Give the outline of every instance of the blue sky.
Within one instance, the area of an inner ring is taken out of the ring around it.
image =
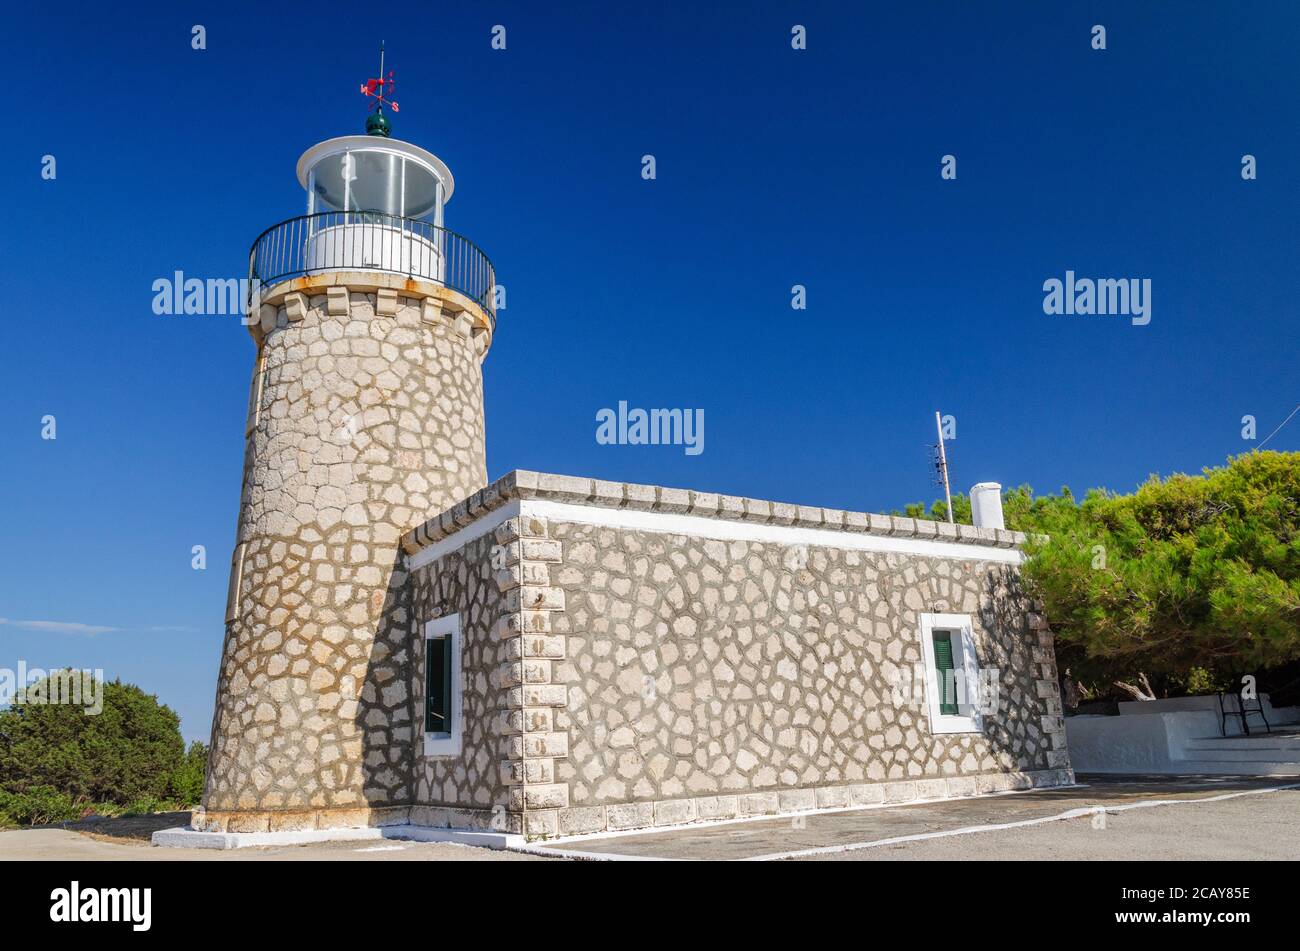
[[[957,417],[953,481],[1130,489],[1152,472],[1197,471],[1245,449],[1240,417],[1253,414],[1264,436],[1300,401],[1297,382],[1296,213],[1300,206],[1300,9],[1293,3],[916,3],[903,10],[830,3],[617,4],[389,3],[375,7],[317,2],[307,6],[226,3],[11,10],[1,31],[11,91],[5,138],[4,342],[0,665],[97,667],[147,688],[181,713],[186,737],[207,739],[239,493],[252,340],[232,318],[155,316],[150,284],[161,276],[242,277],[255,235],[305,208],[293,171],[298,154],[320,139],[361,131],[366,109],[356,86],[373,73],[381,37],[398,80],[394,133],[439,154],[457,177],[446,221],[488,252],[509,295],[485,370],[489,477],[520,467],[877,511],[936,496],[927,465],[936,408]],[[1043,281],[1066,274],[1152,280],[1152,322],[1043,314]],[[618,404],[704,409],[706,449],[597,445],[595,413]],[[1300,450],[1300,421],[1293,421],[1269,447]],[[807,26],[808,50],[790,49],[791,25]],[[191,546],[207,546],[208,570],[191,570]],[[957,156],[957,180],[940,180],[942,155]],[[1090,49],[1091,25],[1106,25],[1107,50]],[[206,26],[207,50],[190,49],[191,25]],[[807,310],[791,310],[791,285],[807,287]],[[492,25],[507,27],[507,50],[490,49]],[[1258,180],[1240,178],[1245,153],[1258,158]],[[22,621],[50,621],[112,630],[29,627]],[[640,178],[645,153],[657,158],[657,180]],[[57,440],[40,438],[44,415],[57,417]],[[57,179],[40,177],[45,154],[57,158]]]

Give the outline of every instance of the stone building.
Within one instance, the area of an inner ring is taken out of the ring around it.
[[[384,825],[494,830],[533,838],[998,791],[1073,782],[1065,744],[1050,631],[1018,586],[1021,536],[1003,530],[995,486],[976,528],[683,490],[518,471],[487,483],[481,369],[496,332],[493,266],[471,241],[442,227],[454,180],[445,163],[376,124],[369,135],[334,138],[310,148],[297,164],[308,213],[268,229],[252,247],[254,367],[247,426],[243,485],[206,789],[193,828],[227,833],[305,831]]]

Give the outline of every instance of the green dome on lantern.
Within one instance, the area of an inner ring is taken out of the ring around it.
[[[381,109],[369,115],[366,122],[366,134],[386,137],[390,137],[391,133],[391,126]]]

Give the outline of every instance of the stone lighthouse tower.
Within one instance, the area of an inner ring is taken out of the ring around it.
[[[309,148],[297,162],[297,177],[306,194],[306,214],[274,225],[258,236],[250,251],[251,332],[256,349],[247,419],[242,494],[231,572],[207,782],[194,828],[237,832],[319,828],[385,823],[411,802],[411,751],[419,730],[412,692],[411,620],[398,538],[406,531],[486,485],[481,365],[495,332],[493,267],[474,243],[442,226],[454,185],[448,166],[424,148],[390,137],[382,77],[367,84],[378,102],[363,134],[333,138]]]

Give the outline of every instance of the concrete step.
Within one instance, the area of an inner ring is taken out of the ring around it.
[[[1206,775],[1293,776],[1300,776],[1300,762],[1268,762],[1264,761],[1252,762],[1233,762],[1194,760],[1176,760],[1178,775],[1189,775],[1202,774]]]
[[[1300,776],[1300,735],[1292,729],[1285,733],[1222,737],[1212,736],[1188,740],[1183,751],[1183,757],[1173,760],[1180,768],[1188,771],[1219,774]]]
[[[1200,750],[1190,749],[1185,751],[1183,758],[1196,760],[1229,763],[1274,762],[1288,762],[1300,766],[1300,755],[1296,755],[1294,751],[1261,749],[1247,750],[1232,750],[1210,749]]]
[[[1300,762],[1300,736],[1288,735],[1261,735],[1221,738],[1214,737],[1189,740],[1185,747],[1185,755],[1191,758],[1210,759],[1246,760],[1263,758],[1272,760]]]

